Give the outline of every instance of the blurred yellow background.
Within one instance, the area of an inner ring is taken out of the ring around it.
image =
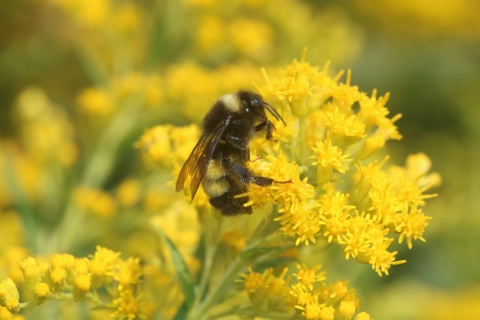
[[[352,83],[367,93],[377,88],[380,95],[391,92],[387,106],[393,115],[399,113],[404,116],[396,123],[404,139],[387,143],[390,163],[403,164],[408,154],[424,152],[431,158],[434,170],[442,175],[443,184],[435,191],[440,196],[427,201],[426,213],[433,217],[425,233],[426,243],[418,243],[413,251],[399,246],[399,256],[408,261],[381,278],[366,268],[359,268],[343,260],[324,263],[325,270],[335,278],[349,279],[361,300],[362,307],[375,319],[480,319],[480,304],[480,100],[480,3],[475,0],[333,1],[271,0],[223,1],[215,0],[145,0],[141,1],[85,0],[19,0],[0,2],[0,253],[0,279],[10,276],[15,282],[22,278],[15,266],[28,254],[43,256],[66,252],[81,256],[92,254],[97,243],[146,260],[156,252],[155,241],[141,238],[139,225],[153,212],[169,201],[166,182],[172,178],[143,159],[133,145],[145,129],[156,124],[182,125],[199,122],[212,103],[222,95],[264,81],[260,68],[274,70],[299,57],[304,47],[308,47],[307,61],[322,66],[330,59],[332,70],[352,69]],[[25,313],[26,319],[41,319],[57,314],[68,314],[58,306],[46,305]],[[73,218],[75,206],[101,219]],[[9,315],[0,310],[0,319],[10,319]],[[85,314],[78,319],[91,319]]]

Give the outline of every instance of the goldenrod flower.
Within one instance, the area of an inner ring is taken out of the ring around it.
[[[416,240],[418,239],[425,242],[423,235],[425,227],[428,225],[428,221],[431,220],[431,217],[426,216],[422,213],[421,209],[418,209],[416,205],[411,207],[405,206],[401,214],[396,216],[397,218],[396,224],[395,231],[400,232],[399,243],[402,243],[403,239],[406,238],[408,247],[410,250],[412,247],[412,239]]]
[[[269,273],[265,272],[262,274],[255,272],[249,266],[248,271],[249,269],[249,274],[244,274],[240,273],[239,275],[245,279],[243,280],[236,280],[239,282],[244,282],[245,284],[245,290],[249,293],[253,293],[260,289],[265,288],[266,286],[265,279],[268,277]]]
[[[4,307],[7,307],[11,313],[18,313],[17,306],[19,297],[19,293],[17,288],[14,282],[10,278],[6,278],[0,282],[0,305]],[[17,312],[11,312],[13,311],[11,310],[15,311]]]
[[[317,141],[316,147],[311,148],[317,155],[309,157],[318,160],[312,163],[313,165],[317,165],[317,184],[321,186],[322,185],[330,181],[332,174],[332,170],[334,169],[341,173],[345,173],[347,169],[344,164],[345,161],[351,161],[351,159],[346,159],[351,155],[347,154],[343,154],[342,149],[336,146],[333,146],[330,138],[330,134],[327,134],[327,137],[325,141]]]
[[[53,287],[55,291],[62,291],[65,282],[67,277],[67,272],[65,268],[61,267],[53,267],[53,264],[52,267],[52,272],[50,273],[50,277],[53,283]]]
[[[126,287],[137,284],[141,275],[142,275],[142,270],[138,258],[130,258],[126,261],[122,261],[118,262],[116,268],[117,270],[113,278],[118,281],[118,290],[121,291],[125,289]]]
[[[35,302],[38,306],[39,305],[45,302],[47,298],[50,293],[50,289],[47,283],[37,283],[34,289]]]
[[[362,312],[358,314],[354,319],[355,320],[371,320],[371,318],[369,314],[365,312]]]
[[[75,278],[74,282],[73,291],[73,296],[75,301],[82,301],[84,298],[86,294],[90,289],[91,285],[91,276],[86,274],[83,274]]]
[[[302,265],[298,264],[297,265],[297,269],[299,270],[297,274],[293,274],[302,285],[307,287],[311,290],[313,290],[313,284],[317,282],[320,282],[326,279],[326,275],[325,277],[326,272],[324,271],[317,274],[321,267],[321,265],[317,265],[312,268],[308,268],[306,264],[302,262]]]
[[[120,291],[120,296],[112,302],[111,307],[117,310],[111,314],[111,317],[120,320],[129,319],[127,320],[140,319],[146,319],[145,312],[145,304],[140,301],[140,297],[135,297],[131,290]]]

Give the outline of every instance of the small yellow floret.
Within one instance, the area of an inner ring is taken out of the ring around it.
[[[138,283],[139,279],[142,274],[142,270],[139,259],[130,257],[127,261],[121,261],[117,266],[117,271],[114,277],[114,279],[118,281],[118,288],[121,292],[125,287]]]
[[[299,270],[297,274],[293,274],[302,285],[310,288],[310,290],[313,290],[313,287],[314,283],[322,281],[326,279],[326,273],[325,271],[317,273],[321,268],[321,265],[317,265],[312,268],[308,268],[306,264],[302,262],[302,265],[298,264],[297,265],[298,270]]]
[[[85,292],[89,290],[90,288],[91,283],[90,280],[90,276],[88,275],[80,275],[75,279],[74,284],[75,288],[76,288],[80,291]]]
[[[140,298],[134,296],[131,290],[124,291],[120,291],[120,297],[112,301],[111,307],[116,308],[116,311],[111,314],[111,317],[120,320],[129,319],[127,320],[140,319],[145,319],[145,304],[138,299]]]
[[[39,283],[35,286],[34,290],[35,302],[38,306],[39,305],[45,302],[47,298],[47,297],[50,293],[50,289],[47,283]]]
[[[19,300],[14,298],[11,298],[6,301],[6,305],[5,305],[8,311],[13,314],[17,314],[20,310],[20,305]]]

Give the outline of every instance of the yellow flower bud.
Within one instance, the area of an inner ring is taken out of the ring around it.
[[[13,314],[17,314],[20,310],[20,304],[18,300],[18,299],[11,298],[6,301],[6,307],[9,312]]]
[[[4,307],[7,307],[7,303],[10,299],[14,299],[18,301],[19,297],[19,294],[16,286],[12,279],[8,278],[3,280],[0,283],[0,305]]]
[[[91,279],[89,275],[80,275],[75,279],[74,284],[73,292],[74,300],[77,301],[82,301],[89,290],[91,286]]]
[[[351,300],[349,301],[341,301],[337,312],[337,318],[340,320],[350,320],[355,313],[356,308],[355,307],[355,302]]]
[[[369,314],[365,312],[362,312],[360,313],[353,319],[358,320],[370,320],[371,318]]]
[[[35,287],[34,289],[35,301],[36,304],[39,305],[45,302],[47,298],[50,293],[50,289],[47,283],[38,283]]]

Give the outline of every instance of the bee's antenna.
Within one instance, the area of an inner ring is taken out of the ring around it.
[[[281,120],[286,127],[286,122],[284,120],[280,115],[276,109],[271,106],[271,105],[266,102],[263,101],[263,105],[264,103],[267,107],[267,109],[277,120]]]

